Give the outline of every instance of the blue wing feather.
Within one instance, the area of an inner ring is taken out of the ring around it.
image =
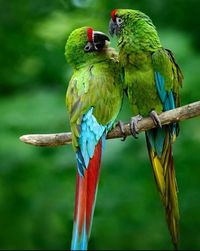
[[[165,90],[165,84],[164,78],[159,72],[155,72],[155,77],[156,87],[161,101],[163,105],[163,111],[165,111],[170,110],[175,108],[175,103],[173,93],[172,91],[169,92]]]
[[[113,121],[106,125],[102,125],[98,123],[94,115],[93,114],[93,107],[91,107],[83,116],[82,121],[80,127],[79,149],[76,153],[78,165],[78,170],[80,175],[83,176],[84,174],[84,170],[87,169],[90,159],[93,157],[95,148],[100,139],[104,133],[108,133],[107,132],[111,127],[114,121]]]
[[[84,176],[85,164],[83,157],[80,150],[79,149],[76,153],[77,165],[78,171],[80,176]]]
[[[155,80],[157,91],[163,106],[163,111],[165,111],[170,110],[175,108],[175,102],[172,90],[168,92],[168,91],[165,90],[165,82],[164,78],[159,72],[155,72]],[[149,141],[154,151],[156,152],[159,157],[161,157],[163,149],[163,146],[166,134],[165,135],[165,130],[162,128],[156,128],[158,129],[148,131],[147,134]],[[176,133],[176,125],[175,123],[171,126],[173,127],[169,127],[171,130],[171,134],[174,135],[172,134]]]
[[[161,100],[162,104],[165,104],[167,97],[167,93],[164,87],[164,79],[160,73],[159,72],[155,72],[155,78],[156,86],[159,96]]]

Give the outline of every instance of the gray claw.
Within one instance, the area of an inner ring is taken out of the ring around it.
[[[121,132],[123,136],[123,139],[122,137],[121,141],[125,141],[127,136],[126,136],[125,132],[125,128],[124,123],[120,120],[119,119],[118,123],[117,123],[120,128]]]
[[[139,131],[137,125],[140,120],[142,120],[143,117],[141,115],[137,115],[137,116],[131,118],[130,127],[131,132],[134,138],[137,139],[137,137],[138,139],[137,134],[139,134]]]
[[[162,124],[161,123],[158,115],[155,110],[152,110],[150,113],[150,117],[151,117],[156,127],[162,128]]]

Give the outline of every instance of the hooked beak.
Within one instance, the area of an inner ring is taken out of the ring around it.
[[[112,35],[118,35],[120,30],[118,29],[120,29],[116,22],[115,22],[111,19],[109,23],[109,32],[112,37],[114,36]]]
[[[86,53],[87,52],[99,51],[103,49],[106,43],[106,41],[110,41],[110,40],[107,35],[103,33],[98,31],[94,31],[93,34],[93,40],[92,42],[88,42],[85,47],[84,49]]]
[[[94,44],[97,50],[99,50],[103,49],[104,45],[105,47],[106,41],[110,41],[109,37],[105,34],[101,32],[97,31],[94,31]]]

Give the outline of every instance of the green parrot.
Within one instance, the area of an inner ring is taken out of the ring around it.
[[[76,155],[77,167],[76,190],[73,234],[71,248],[73,250],[86,250],[88,245],[88,240],[90,235],[93,215],[99,178],[102,153],[105,146],[106,135],[113,125],[120,110],[122,102],[123,92],[123,87],[120,74],[120,69],[117,54],[113,49],[109,47],[109,38],[103,33],[95,31],[89,27],[83,27],[75,30],[71,33],[67,41],[65,49],[65,54],[67,61],[73,69],[73,74],[69,83],[66,95],[66,102],[68,110],[72,134],[72,144]]]
[[[166,218],[174,247],[177,248],[179,236],[179,211],[177,193],[177,187],[172,152],[172,145],[179,131],[179,127],[177,123],[171,125],[167,125],[162,127],[158,116],[161,112],[169,110],[174,108],[180,106],[180,101],[179,90],[182,85],[183,76],[179,67],[176,62],[174,57],[171,51],[162,47],[157,31],[150,18],[145,14],[137,10],[123,9],[114,9],[111,14],[111,18],[109,28],[111,35],[116,35],[118,39],[119,56],[119,60],[124,72],[124,87],[127,93],[132,111],[133,117],[130,124],[133,136],[137,137],[138,132],[137,123],[144,116],[151,116],[156,126],[156,128],[146,132],[146,139],[148,151],[155,179],[166,214]]]

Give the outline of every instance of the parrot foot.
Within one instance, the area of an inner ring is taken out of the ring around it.
[[[140,120],[142,120],[143,117],[141,115],[137,115],[137,116],[131,118],[130,127],[131,132],[134,138],[136,139],[138,138],[137,135],[138,133],[139,135],[138,130],[139,132],[137,125]]]
[[[161,123],[158,115],[156,111],[154,110],[153,109],[150,113],[150,117],[151,117],[156,127],[162,128],[162,124]]]
[[[120,119],[117,124],[119,127],[123,136],[123,139],[122,137],[121,141],[125,141],[127,136],[126,136],[125,132],[125,128],[124,124]]]

